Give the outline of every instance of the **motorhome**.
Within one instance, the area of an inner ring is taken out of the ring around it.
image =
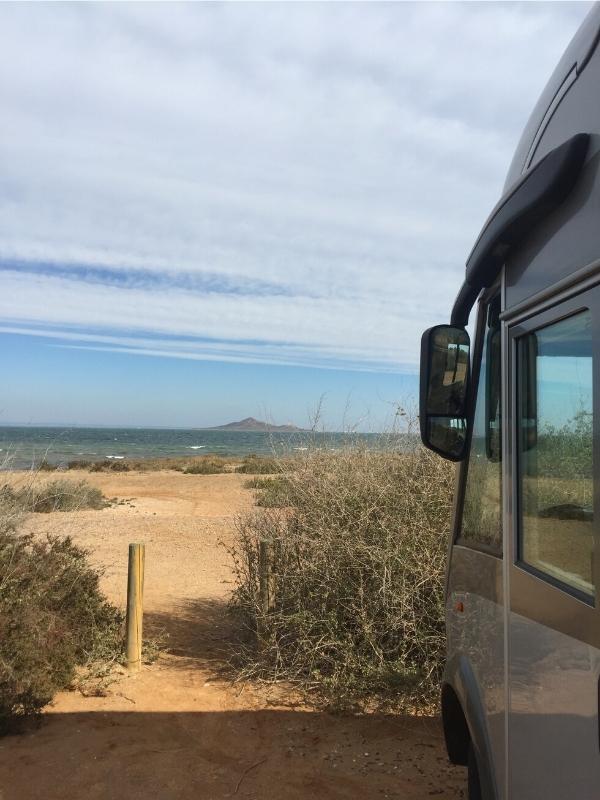
[[[490,214],[466,262],[466,275],[446,324],[433,327],[422,334],[420,420],[423,444],[458,464],[446,587],[447,660],[442,689],[443,722],[449,759],[468,766],[469,800],[597,800],[600,796],[600,742],[599,719],[600,637],[600,457],[600,101],[600,7],[595,5],[569,45],[530,116],[509,169],[503,195]]]

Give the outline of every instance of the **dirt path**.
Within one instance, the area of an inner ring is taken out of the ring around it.
[[[106,495],[132,501],[100,511],[33,516],[30,524],[39,532],[60,530],[92,550],[94,560],[106,568],[103,587],[114,603],[125,604],[127,545],[132,541],[146,542],[146,624],[169,631],[168,653],[134,677],[125,676],[110,688],[107,697],[84,697],[78,692],[62,693],[48,709],[38,730],[0,740],[0,800],[150,800],[218,800],[222,798],[308,800],[385,798],[420,799],[432,796],[447,800],[464,797],[464,771],[447,765],[438,719],[380,715],[334,715],[280,705],[252,686],[232,687],[220,673],[222,644],[228,634],[224,606],[231,587],[231,576],[221,541],[230,540],[233,515],[252,506],[252,494],[243,488],[243,475],[195,476],[172,472],[79,475],[101,487]]]

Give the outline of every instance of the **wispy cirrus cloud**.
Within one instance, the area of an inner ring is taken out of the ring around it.
[[[529,111],[560,54],[588,8],[588,4],[373,4],[7,5],[1,7],[0,90],[3,112],[0,142],[3,170],[0,192],[0,321],[6,329],[32,335],[43,333],[69,346],[100,347],[148,355],[390,370],[414,370],[421,328],[446,316],[462,277],[464,260],[483,220],[499,195],[510,156]]]

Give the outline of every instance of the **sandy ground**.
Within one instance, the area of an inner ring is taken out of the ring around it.
[[[284,796],[288,800],[395,798],[414,800],[431,796],[447,799],[465,797],[465,771],[447,765],[438,718],[415,718],[393,715],[333,715],[279,702],[259,687],[233,685],[223,676],[222,649],[228,633],[225,605],[232,583],[226,552],[218,542],[232,539],[232,516],[252,506],[252,493],[243,488],[244,475],[199,476],[165,472],[107,474],[69,473],[69,478],[84,478],[99,486],[107,496],[130,501],[104,510],[32,516],[29,524],[37,531],[65,532],[92,551],[93,560],[104,567],[103,589],[116,604],[125,604],[128,542],[146,542],[145,625],[168,631],[168,652],[134,676],[125,676],[111,686],[106,697],[84,697],[78,692],[61,693],[47,710],[39,728],[0,740],[0,800],[135,800],[219,800],[223,798],[265,800]]]

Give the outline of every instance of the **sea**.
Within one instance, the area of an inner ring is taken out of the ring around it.
[[[59,466],[75,460],[104,461],[128,459],[195,456],[207,454],[240,457],[252,454],[261,455],[274,454],[283,455],[303,452],[310,448],[336,450],[357,444],[370,449],[407,448],[406,436],[386,436],[370,433],[282,432],[238,431],[202,429],[49,427],[27,426],[0,426],[0,469],[24,469],[37,466],[43,461]]]

